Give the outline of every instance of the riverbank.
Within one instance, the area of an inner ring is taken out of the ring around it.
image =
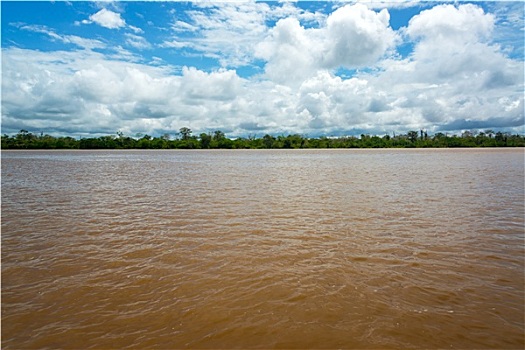
[[[465,132],[460,136],[440,133],[429,135],[425,132],[410,131],[406,134],[377,136],[365,135],[356,136],[324,137],[313,138],[297,134],[276,136],[266,135],[262,137],[228,138],[222,131],[216,131],[212,133],[202,133],[198,136],[193,136],[191,130],[183,127],[180,132],[173,137],[168,134],[158,137],[146,135],[135,138],[121,134],[76,139],[69,136],[36,135],[24,130],[13,136],[5,135],[1,136],[1,149],[8,149],[274,149],[325,148],[445,148],[468,147],[525,147],[525,135],[514,135],[509,133],[488,131],[479,133]]]

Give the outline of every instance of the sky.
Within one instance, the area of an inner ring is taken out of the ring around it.
[[[487,130],[525,134],[524,105],[524,3],[520,1],[461,1],[449,2],[427,1],[321,1],[271,2],[239,1],[151,2],[1,1],[1,126],[3,134],[15,134],[23,129],[34,133],[78,137],[108,135],[120,132],[128,136],[176,134],[181,127],[189,127],[196,134],[221,130],[229,137],[300,134],[311,137],[403,133],[412,130],[426,130],[429,134]]]

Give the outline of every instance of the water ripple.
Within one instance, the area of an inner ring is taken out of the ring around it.
[[[476,348],[523,348],[524,332],[524,163],[522,150],[386,150],[196,151],[2,152],[2,347],[6,349],[33,348]]]

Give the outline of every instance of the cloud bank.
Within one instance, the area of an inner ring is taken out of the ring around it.
[[[393,29],[391,9],[360,4],[343,4],[333,7],[302,8],[291,3],[248,3],[193,4],[190,8],[174,8],[158,36],[148,36],[149,28],[131,25],[123,18],[133,5],[129,2],[123,15],[104,8],[89,16],[89,21],[109,31],[122,31],[120,41],[114,42],[99,35],[88,37],[62,33],[48,25],[17,24],[11,26],[22,32],[38,34],[67,46],[61,49],[49,50],[13,45],[2,48],[2,132],[16,132],[21,129],[59,134],[79,135],[113,133],[119,130],[129,135],[174,133],[186,125],[198,133],[221,129],[229,136],[299,133],[313,136],[369,133],[378,134],[416,130],[459,132],[468,129],[500,129],[524,133],[524,74],[523,55],[514,57],[507,41],[504,46],[497,42],[502,7],[491,12],[477,4],[426,4],[403,25]],[[168,61],[171,53],[181,55],[181,60]],[[191,63],[199,61],[213,62],[206,67]],[[159,56],[148,58],[145,51]]]

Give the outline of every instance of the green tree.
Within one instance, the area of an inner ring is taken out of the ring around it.
[[[200,145],[202,149],[209,149],[211,144],[212,138],[212,136],[208,134],[204,133],[201,133],[200,136]]]
[[[499,131],[499,132],[496,133],[495,138],[497,146],[503,147],[501,146],[507,146],[508,134]]]
[[[415,143],[417,140],[418,136],[418,132],[416,131],[409,131],[407,134],[409,140],[413,143]]]
[[[138,140],[137,145],[139,148],[143,149],[147,149],[151,148],[151,141],[152,137],[149,135],[145,135],[140,139]]]
[[[14,139],[9,136],[8,134],[5,134],[1,136],[1,147],[2,149],[6,149],[15,148],[13,147],[14,143]]]
[[[275,138],[272,136],[268,134],[266,134],[263,138],[263,146],[268,149],[273,148],[273,145],[275,141]]]
[[[190,139],[192,132],[192,130],[186,127],[182,127],[179,131],[180,134],[182,139],[183,140],[185,141]]]
[[[219,148],[224,149],[229,149],[233,148],[233,141],[228,138],[225,137],[221,139],[218,144]]]
[[[214,130],[213,136],[213,140],[220,142],[219,141],[225,138],[225,134],[221,131],[220,130],[216,130],[215,132]]]

